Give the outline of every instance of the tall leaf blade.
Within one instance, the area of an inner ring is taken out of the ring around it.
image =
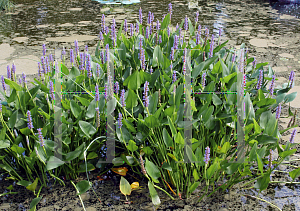
[[[159,197],[153,185],[149,180],[148,182],[148,186],[150,194],[152,201],[152,203],[156,206],[161,204],[160,198]]]

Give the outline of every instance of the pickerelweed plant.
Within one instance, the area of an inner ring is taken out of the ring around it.
[[[169,13],[160,21],[154,22],[154,14],[149,12],[148,21],[144,21],[141,9],[137,23],[129,23],[125,19],[117,31],[114,18],[110,27],[106,26],[103,14],[99,40],[94,56],[90,54],[86,46],[84,54],[79,51],[78,43],[75,39],[75,50],[69,49],[71,69],[66,66],[66,50],[62,55],[63,62],[59,65],[54,62],[52,56],[46,57],[46,46],[43,46],[43,57],[38,65],[40,80],[35,79],[34,88],[28,90],[25,77],[21,85],[15,82],[15,77],[2,78],[3,94],[6,99],[0,110],[1,129],[0,138],[1,168],[10,174],[12,179],[22,181],[18,184],[32,184],[19,175],[21,171],[25,172],[29,181],[34,181],[32,171],[46,184],[45,175],[38,175],[38,171],[45,172],[62,182],[59,176],[63,175],[73,179],[81,172],[86,172],[105,167],[99,161],[103,161],[101,155],[104,141],[109,142],[105,135],[106,123],[106,116],[115,111],[115,138],[118,149],[114,154],[113,165],[118,167],[121,175],[126,176],[125,166],[129,166],[131,170],[148,180],[148,186],[154,206],[161,204],[156,189],[163,191],[173,199],[172,194],[181,198],[184,193],[188,198],[203,181],[206,195],[209,186],[213,186],[213,192],[220,188],[225,190],[240,182],[248,181],[245,186],[256,181],[254,187],[261,191],[267,188],[268,184],[277,181],[270,181],[270,176],[280,163],[287,160],[296,150],[292,141],[281,147],[277,142],[283,132],[298,125],[294,125],[282,131],[277,130],[281,106],[294,100],[296,93],[287,94],[294,81],[292,72],[289,82],[275,88],[276,77],[271,67],[265,71],[263,67],[269,63],[257,63],[244,50],[246,45],[242,44],[239,51],[225,48],[227,41],[220,44],[221,29],[219,33],[218,42],[214,42],[214,35],[209,35],[208,28],[201,36],[201,27],[197,17],[195,25],[187,16],[176,28],[171,25],[172,6],[169,4]],[[54,101],[59,100],[54,80],[59,67],[61,71],[61,91],[67,93],[62,99],[61,127],[62,149],[63,161],[56,157],[53,152],[57,147],[54,141],[54,112],[57,107]],[[235,122],[238,122],[238,99],[244,103],[244,132],[245,136],[244,161],[236,160],[236,141]],[[120,183],[120,190],[126,197],[139,185],[131,184],[122,176]],[[76,184],[77,196],[88,190],[91,186],[89,180]],[[300,168],[288,173],[294,179],[299,176]],[[279,155],[277,160],[269,159],[273,150],[277,150]],[[192,128],[190,138],[186,138],[185,130],[188,125]],[[245,73],[245,81],[239,84],[236,79]],[[185,124],[187,115],[193,117],[189,125]],[[215,182],[224,182],[220,187],[215,188]],[[10,86],[11,92],[6,91],[6,85]],[[238,85],[242,91],[237,93]],[[80,94],[71,95],[75,92]]]

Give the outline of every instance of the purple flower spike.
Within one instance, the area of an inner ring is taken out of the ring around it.
[[[118,123],[118,127],[121,128],[122,126],[122,113],[119,113]]]
[[[49,60],[52,64],[54,60],[52,54],[49,54]]]
[[[205,148],[205,152],[204,161],[207,165],[210,159],[210,149],[208,146]]]
[[[142,13],[142,9],[140,7],[139,12],[139,21],[141,25],[143,20]]]
[[[212,34],[212,35],[210,46],[210,50],[209,57],[210,59],[213,55],[213,51],[214,41],[214,34]]]
[[[103,39],[103,34],[100,30],[99,34],[99,38],[101,42]]]
[[[176,72],[174,69],[173,74],[173,81],[171,82],[175,83],[177,81]],[[172,67],[172,62],[171,65]],[[172,70],[172,69],[171,68],[171,70]]]
[[[75,50],[76,58],[79,52],[78,42],[76,39],[74,42],[75,48]]]
[[[172,10],[172,4],[170,2],[168,6],[169,6],[168,12],[169,10],[170,18],[171,20]]]
[[[132,38],[133,35],[134,27],[132,23],[130,25],[130,35]]]
[[[109,44],[106,44],[106,49],[105,62],[109,62],[110,58],[109,60]]]
[[[50,73],[50,69],[48,69],[49,64],[48,61],[48,57],[45,57],[45,59],[46,65],[45,63],[46,70],[45,68],[46,75],[49,71]]]
[[[219,37],[221,37],[222,33],[222,28],[219,28]]]
[[[25,73],[23,71],[22,75],[22,79],[25,86],[26,85],[26,81],[27,82]]]
[[[104,33],[105,31],[105,16],[106,15],[102,14],[102,29]]]
[[[8,64],[7,69],[7,78],[10,79],[11,79],[11,75],[10,66]]]
[[[276,111],[276,119],[279,119],[280,118],[281,110],[281,104],[279,104]]]
[[[148,16],[148,18],[147,23],[150,24],[151,24],[152,19],[151,18],[151,11],[149,11]]]
[[[197,11],[195,20],[196,24],[198,22],[199,12],[200,11]]]
[[[50,91],[49,89],[50,93],[50,96],[52,101],[56,100],[55,99],[54,90],[54,85],[52,81],[50,81],[49,83]]]
[[[258,90],[261,89],[262,82],[263,76],[263,70],[260,70],[259,79],[257,84],[257,88]]]
[[[104,87],[105,93],[104,92],[105,99],[107,99],[107,92],[108,90],[107,85],[106,83]]]
[[[294,129],[291,136],[290,141],[290,143],[294,143],[294,140],[297,130],[295,127]]]
[[[188,29],[188,18],[186,14],[184,27],[187,32]]]
[[[126,34],[127,32],[127,20],[125,18],[124,23],[124,30]]]
[[[204,88],[205,87],[206,77],[206,73],[205,71],[202,75],[202,87]]]
[[[88,45],[86,45],[85,48],[85,52],[88,53]]]
[[[38,130],[38,132],[39,140],[41,144],[41,147],[44,147],[44,139],[43,141],[44,138],[41,131],[43,129],[40,128],[36,130]]]
[[[163,43],[162,42],[162,37],[163,36],[159,35],[159,44]]]
[[[149,86],[148,88],[149,83],[150,82],[146,81],[144,87],[144,94],[143,98],[144,102],[144,106],[147,107],[149,106],[149,95],[148,97]]]
[[[90,54],[87,54],[87,70],[88,78],[91,79],[92,78],[91,63],[91,58]]]
[[[115,93],[118,94],[119,92],[119,83],[117,82],[115,82]]]
[[[6,85],[4,80],[4,76],[1,76],[2,87],[4,92],[6,91]]]
[[[98,102],[99,100],[99,89],[98,84],[96,84],[95,89],[95,101]]]
[[[33,129],[34,128],[32,122],[31,112],[28,110],[27,113],[27,121],[28,121],[27,125],[29,129]]]
[[[205,35],[207,39],[209,35],[209,30],[206,26],[205,31]]]
[[[22,80],[23,79],[19,78],[19,84],[22,85]]]
[[[200,37],[201,35],[201,25],[199,25],[198,28],[198,33]]]
[[[0,99],[0,113],[2,113],[2,104]]]
[[[74,59],[73,49],[70,49],[70,61],[73,67]]]
[[[46,46],[47,45],[43,44],[43,56],[47,55],[46,54]]]
[[[41,58],[42,69],[42,73],[44,73],[45,75],[46,67],[45,60],[43,56]]]
[[[121,104],[124,108],[126,106],[125,97],[125,89],[122,89],[121,93],[120,102],[121,100]]]
[[[157,31],[161,30],[160,29],[160,24],[158,19],[157,21]]]
[[[169,25],[167,29],[168,37],[170,37],[170,30]]]
[[[96,72],[96,76],[99,77],[100,77],[100,66],[97,62],[96,67],[97,67]]]
[[[101,127],[100,126],[100,114],[98,106],[96,109],[96,114],[97,128]]]
[[[295,73],[294,71],[291,71],[289,78],[290,84],[290,88],[293,88],[293,85]]]
[[[273,74],[272,79],[269,89],[271,97],[272,95],[273,97],[274,88],[275,78],[275,74],[274,76]]]
[[[84,53],[81,52],[80,55],[80,67],[79,65],[80,70],[84,70],[84,61],[83,58],[84,60],[83,56],[84,58]]]
[[[150,74],[154,73],[153,72],[152,66],[150,69]]]
[[[171,47],[170,60],[174,60],[174,49],[175,48]]]
[[[100,53],[101,62],[103,65],[105,61],[104,56],[104,52],[102,50]]]
[[[15,74],[16,71],[16,67],[14,63],[12,65],[12,74]]]
[[[179,39],[179,38],[176,34],[174,37],[174,42],[173,47],[174,49],[178,49]]]

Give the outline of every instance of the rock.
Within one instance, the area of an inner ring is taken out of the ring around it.
[[[97,209],[93,207],[90,207],[86,208],[86,211],[97,211]]]
[[[57,205],[52,206],[54,207],[54,208],[59,210],[61,208]]]
[[[103,13],[110,11],[110,8],[108,7],[104,8],[102,8],[100,12]]]
[[[185,205],[183,210],[188,210],[186,211],[192,210],[192,207],[189,205]]]
[[[288,168],[287,167],[286,165],[282,165],[282,164],[278,166],[278,167],[280,171],[284,171]]]
[[[48,207],[43,207],[38,210],[40,211],[45,211],[54,210],[54,206],[46,206]]]
[[[0,207],[1,210],[8,210],[10,208],[10,204],[8,203],[3,203]]]
[[[217,211],[228,211],[228,209],[226,208],[221,208]]]
[[[88,201],[90,198],[90,194],[88,193],[84,193],[80,195],[82,199],[82,201]]]
[[[292,58],[290,59],[294,58],[294,56],[290,54],[286,53],[282,53],[278,55],[281,57],[288,58]]]
[[[230,199],[230,195],[229,194],[225,194],[224,197],[224,199],[229,201]]]

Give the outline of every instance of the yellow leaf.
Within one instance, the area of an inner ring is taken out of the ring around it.
[[[139,183],[138,182],[134,182],[131,184],[131,188],[134,189],[138,188],[139,187]]]
[[[128,170],[126,167],[122,167],[118,168],[112,168],[111,170],[117,174],[121,175],[122,176],[126,176],[126,174]]]

